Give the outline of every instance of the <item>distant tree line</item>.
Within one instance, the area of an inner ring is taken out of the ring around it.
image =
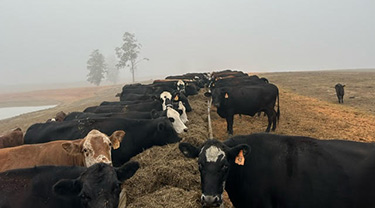
[[[87,81],[98,86],[102,81],[105,78],[112,83],[116,84],[119,79],[119,70],[122,68],[129,68],[132,75],[132,80],[134,84],[135,80],[135,72],[137,68],[138,63],[144,60],[150,60],[147,58],[138,59],[139,52],[142,46],[136,39],[134,34],[127,32],[122,37],[123,43],[120,47],[116,47],[115,50],[116,55],[119,60],[118,61],[114,58],[110,57],[107,64],[104,55],[100,53],[99,49],[92,51],[87,62],[87,69],[89,72],[87,75]]]

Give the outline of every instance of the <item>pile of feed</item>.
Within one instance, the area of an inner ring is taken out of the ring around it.
[[[151,148],[143,152],[132,159],[139,162],[141,167],[133,177],[126,181],[124,185],[126,189],[127,199],[127,207],[131,208],[142,207],[156,208],[157,207],[176,207],[197,208],[201,207],[200,202],[201,191],[200,190],[200,174],[198,169],[197,160],[185,158],[179,150],[177,144],[170,144],[172,145],[161,146]],[[198,95],[189,97],[189,101],[193,109],[188,115],[189,122],[188,124],[189,132],[179,135],[183,138],[181,142],[188,142],[197,145],[201,144],[208,138],[207,123],[207,99],[203,95],[203,91]],[[231,207],[228,198],[225,203],[227,207]]]

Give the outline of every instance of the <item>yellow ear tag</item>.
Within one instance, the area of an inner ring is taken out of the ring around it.
[[[176,101],[180,100],[179,99],[179,97],[177,96],[173,99]]]
[[[225,98],[228,99],[229,97],[228,93],[225,93]]]
[[[240,150],[239,154],[236,156],[235,161],[236,164],[241,165],[243,166],[245,161],[244,155],[243,154],[243,150]]]

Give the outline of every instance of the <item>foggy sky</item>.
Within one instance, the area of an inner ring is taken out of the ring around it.
[[[0,0],[0,86],[14,84],[67,82],[85,80],[87,74],[86,63],[92,50],[98,49],[105,57],[114,56],[114,48],[121,45],[124,32],[135,33],[138,40],[142,45],[140,57],[148,57],[150,61],[139,62],[136,80],[145,77],[162,77],[169,74],[181,74],[187,72],[202,72],[230,68],[240,69],[244,71],[275,71],[368,68],[375,68],[375,1],[371,0],[239,0],[109,0],[66,0],[62,1],[52,0]],[[129,69],[124,69],[123,76],[130,78]]]

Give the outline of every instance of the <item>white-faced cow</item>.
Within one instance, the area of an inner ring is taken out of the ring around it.
[[[315,208],[319,207],[330,208],[351,208],[355,207],[368,208],[374,208],[375,190],[375,144],[338,140],[320,140],[307,137],[259,133],[255,134],[234,137],[222,142],[215,140],[208,140],[199,148],[187,143],[180,143],[179,148],[186,157],[193,158],[198,157],[198,164],[201,176],[202,195],[201,200],[204,206],[219,206],[222,202],[223,189],[226,190],[233,205],[238,208],[251,207]]]
[[[343,103],[344,91],[344,89],[345,85],[343,85],[339,83],[335,85],[336,94],[338,98],[338,102],[341,103]]]
[[[120,145],[120,143],[125,134],[125,131],[116,131],[109,137],[97,130],[91,130],[85,138],[71,141],[65,140],[59,140],[46,143],[38,144],[24,145],[10,148],[0,149],[0,172],[11,169],[24,168],[43,165],[69,165],[84,166],[88,167],[96,163],[104,162],[102,163],[112,164],[111,155],[111,148],[117,149]]]
[[[167,91],[163,91],[160,95],[160,99],[162,100],[162,110],[166,110],[166,106],[169,101],[170,103],[172,99],[172,95],[171,93]]]
[[[0,207],[5,208],[99,208],[118,208],[122,180],[123,181],[132,177],[139,167],[138,162],[130,162],[118,168],[113,167],[104,163],[96,164],[88,168],[75,166],[43,166],[25,169],[18,169],[0,173]]]

